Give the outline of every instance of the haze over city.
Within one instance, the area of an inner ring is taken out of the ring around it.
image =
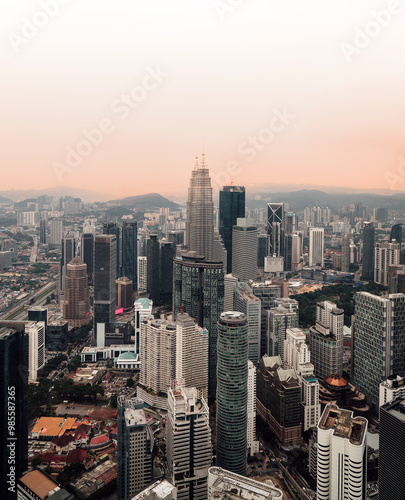
[[[402,162],[405,106],[402,95],[405,70],[401,49],[405,41],[404,20],[405,10],[400,1],[344,1],[333,4],[312,0],[308,2],[222,1],[188,1],[110,2],[90,0],[86,2],[57,2],[57,7],[47,13],[42,3],[4,1],[0,15],[3,103],[1,116],[3,143],[0,156],[5,174],[0,189],[43,189],[64,185],[106,193],[112,198],[153,192],[184,197],[196,153],[201,156],[203,145],[215,189],[232,181],[253,191],[276,184],[286,184],[396,191],[405,191],[404,166]]]

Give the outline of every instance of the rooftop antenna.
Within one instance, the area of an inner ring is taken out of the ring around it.
[[[205,156],[205,152],[204,137],[203,138],[203,144],[202,155],[201,164],[201,168],[206,168]]]

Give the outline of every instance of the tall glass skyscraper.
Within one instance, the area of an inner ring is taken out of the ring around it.
[[[232,274],[232,228],[237,222],[237,218],[245,218],[245,187],[241,186],[224,186],[222,190],[219,193],[219,232],[221,236],[227,252],[227,272]]]
[[[362,277],[367,280],[374,280],[374,268],[375,234],[375,228],[373,222],[365,222],[363,233],[363,248],[362,271]]]
[[[241,312],[223,312],[218,321],[218,355],[217,378],[217,465],[229,471],[246,476],[247,456],[247,418],[248,382],[248,324],[247,317]]]
[[[94,324],[101,323],[109,323],[113,321],[115,317],[116,299],[116,251],[116,237],[113,235],[96,235],[95,239],[94,248]]]
[[[122,275],[129,278],[133,283],[133,289],[136,290],[137,284],[137,221],[124,221],[122,229]]]
[[[116,264],[115,279],[121,276],[121,247],[120,243],[121,237],[120,238],[121,233],[121,229],[116,223],[112,222],[105,222],[103,225],[103,234],[116,235]]]
[[[284,234],[284,230],[283,226],[284,220],[284,203],[268,203],[267,231],[269,238],[269,246],[270,244],[269,253],[270,255],[283,256]]]
[[[214,226],[212,190],[209,170],[206,166],[205,159],[203,154],[200,164],[197,159],[191,177],[188,191],[187,210],[186,235],[186,245],[190,251],[196,251],[198,256],[204,256],[207,260],[211,260],[213,256]]]

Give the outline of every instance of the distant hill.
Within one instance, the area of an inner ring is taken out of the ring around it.
[[[157,193],[150,193],[148,194],[128,197],[118,200],[113,200],[121,205],[139,209],[148,209],[163,208],[167,207],[173,210],[177,209],[181,206],[173,202]]]
[[[11,203],[14,201],[10,199],[0,195],[0,203]]]
[[[32,198],[36,198],[41,195],[54,196],[57,198],[64,196],[71,196],[79,198],[85,203],[102,202],[107,201],[110,195],[106,195],[105,193],[101,193],[85,189],[65,186],[57,186],[53,188],[20,190],[8,190],[0,191],[0,197],[4,196],[18,202]]]

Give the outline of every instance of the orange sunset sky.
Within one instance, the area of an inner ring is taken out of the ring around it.
[[[261,185],[280,184],[338,186],[351,188],[405,190],[405,166],[399,159],[405,155],[405,1],[343,0],[336,2],[321,0],[122,0],[118,1],[84,0],[2,0],[0,7],[1,109],[1,191],[9,189],[49,188],[61,184],[95,190],[115,197],[157,192],[165,195],[185,193],[196,152],[201,153],[203,139],[208,166],[217,185],[231,181],[259,190]],[[66,163],[67,148],[83,151],[75,165]],[[84,137],[92,130],[93,145]]]

